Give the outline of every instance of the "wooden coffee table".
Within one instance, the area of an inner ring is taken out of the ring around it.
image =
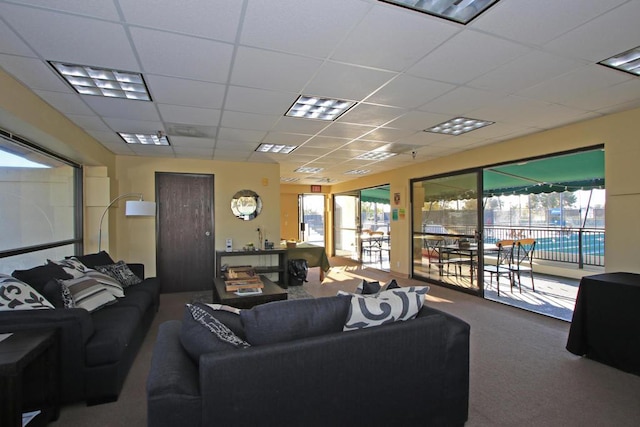
[[[264,276],[260,276],[264,286],[261,294],[240,296],[232,292],[226,292],[225,283],[223,279],[217,277],[213,279],[213,300],[214,302],[231,306],[238,308],[250,308],[256,305],[262,304],[273,301],[283,300],[287,300],[287,291],[276,284]]]

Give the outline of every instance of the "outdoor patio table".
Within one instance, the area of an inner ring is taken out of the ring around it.
[[[631,273],[607,273],[583,277],[580,283],[566,348],[573,354],[586,357],[640,376],[640,309],[640,275]]]
[[[477,263],[477,258],[479,251],[479,246],[476,244],[471,244],[468,246],[462,246],[462,247],[457,244],[452,244],[448,245],[444,245],[442,248],[443,252],[451,255],[453,254],[469,258],[470,270],[470,283],[473,287],[474,277],[474,270]],[[497,251],[497,245],[493,244],[485,244],[483,249],[485,253],[495,251]]]

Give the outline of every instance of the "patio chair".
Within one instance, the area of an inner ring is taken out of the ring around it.
[[[443,244],[444,246],[445,238],[438,236],[426,236],[423,241],[422,257],[427,259],[429,271],[431,270],[431,266],[433,265],[438,268],[439,275],[442,276],[444,263],[442,249]]]
[[[500,291],[499,287],[501,275],[507,275],[511,284],[513,284],[511,266],[513,253],[514,241],[512,240],[501,240],[496,243],[497,250],[496,255],[496,260],[495,264],[485,264],[483,270],[484,271],[490,274],[489,286],[492,284],[493,276],[496,275],[497,293],[499,297]]]
[[[520,292],[522,292],[521,285],[521,273],[528,271],[531,278],[532,289],[535,293],[535,289],[533,273],[533,266],[532,262],[536,243],[535,239],[521,239],[516,241],[513,250],[513,260],[510,268],[512,273],[512,288],[515,283],[517,276],[517,282]]]

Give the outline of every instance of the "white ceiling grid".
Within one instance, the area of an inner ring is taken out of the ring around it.
[[[597,62],[640,45],[640,0],[502,0],[466,26],[373,0],[187,0],[176,2],[153,0],[107,0],[94,3],[76,0],[0,0],[0,66],[116,154],[252,162],[280,163],[281,177],[299,178],[299,183],[315,184],[321,179],[339,182],[357,178],[344,172],[363,168],[375,173],[591,118],[640,106],[640,78],[600,66]],[[143,73],[154,102],[102,98],[74,93],[46,62],[57,61]],[[356,105],[334,122],[293,118],[283,116],[300,94],[356,101]],[[458,116],[491,121],[496,124],[459,136],[429,134],[422,130]],[[160,132],[168,134],[171,147],[128,146],[116,132]],[[254,152],[259,143],[300,145],[289,155]],[[397,156],[381,161],[353,159],[370,150],[397,152]],[[295,173],[302,166],[324,168],[317,174]]]

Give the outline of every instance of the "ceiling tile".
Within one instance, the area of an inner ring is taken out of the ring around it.
[[[184,106],[218,109],[222,107],[225,91],[225,86],[220,84],[203,82],[152,75],[144,75],[152,97],[157,103],[174,104]]]
[[[129,71],[139,71],[139,66],[135,57],[124,28],[119,24],[44,10],[21,7],[5,4],[0,4],[1,15],[16,28],[20,28],[21,35],[30,46],[37,51],[44,59],[75,63],[76,64],[106,67]]]
[[[36,57],[35,52],[28,47],[4,22],[0,21],[0,52],[11,55],[17,55],[29,57]]]
[[[6,55],[0,55],[0,59],[3,68],[17,79],[30,88],[34,89],[67,93],[75,93],[75,91],[68,85],[45,63],[37,59]]]
[[[231,111],[225,111],[221,121],[221,126],[226,127],[240,129],[256,130],[267,131],[271,129],[279,119],[279,116],[246,113]]]
[[[526,44],[541,45],[590,20],[604,12],[622,3],[627,0],[608,0],[596,1],[574,0],[537,0],[533,2],[528,0],[509,0],[499,2],[486,13],[482,15],[470,25],[474,28]],[[529,24],[535,21],[535,25]]]
[[[320,120],[305,119],[283,116],[278,121],[273,127],[272,130],[276,131],[314,135],[333,123]]]
[[[386,127],[411,130],[416,131],[420,131],[452,118],[450,115],[438,114],[416,111],[412,111],[404,114],[386,125]]]
[[[331,53],[337,43],[344,38],[350,29],[361,20],[371,6],[361,0],[308,0],[304,2],[304,7],[299,7],[299,0],[280,0],[275,2],[266,0],[256,0],[248,3],[241,39],[242,44],[292,53],[302,54],[313,57],[325,58]],[[274,31],[275,27],[280,31]]]
[[[307,141],[310,137],[310,135],[273,132],[269,132],[261,142],[268,143],[276,144],[293,145],[300,145]]]
[[[143,71],[149,73],[188,78],[210,82],[227,82],[229,75],[233,48],[231,44],[146,29],[131,28],[131,35],[141,62]]]
[[[134,100],[115,98],[110,98],[86,95],[82,97],[87,104],[100,116],[112,118],[120,118],[132,120],[161,121],[155,106],[152,102],[138,100]]]
[[[317,147],[321,147],[334,149],[346,145],[351,139],[332,137],[319,136],[315,136],[306,142],[304,146]]]
[[[75,123],[80,127],[88,131],[94,131],[113,132],[113,130],[109,128],[101,118],[95,115],[86,115],[66,114],[66,117]]]
[[[135,133],[150,133],[154,134],[159,131],[165,131],[161,122],[157,121],[129,120],[120,118],[104,118],[104,120],[110,128],[116,132]]]
[[[310,78],[322,64],[320,60],[293,55],[240,46],[238,50],[234,61],[232,77],[230,83],[236,85],[300,93]],[[257,74],[256,70],[261,70]]]
[[[68,93],[35,90],[34,92],[46,102],[62,113],[67,114],[92,115],[93,111],[76,95]]]
[[[323,136],[344,138],[348,140],[360,137],[374,130],[376,126],[365,126],[358,124],[354,124],[338,122],[332,122],[331,124],[320,132],[319,135]]]
[[[219,109],[214,109],[190,107],[167,104],[158,104],[158,108],[163,120],[167,122],[171,122],[198,125],[213,126],[217,126],[220,120],[221,112]]]
[[[234,41],[237,35],[242,9],[242,2],[218,0],[194,0],[174,2],[164,2],[160,8],[155,0],[117,0],[127,23],[171,31],[230,42]]]
[[[637,31],[622,31],[618,29],[637,27],[640,14],[640,1],[628,1],[627,3],[569,32],[547,44],[545,47],[568,57],[576,57],[595,62],[603,60],[637,46],[640,42]]]
[[[283,116],[297,98],[295,94],[234,86],[229,86],[225,106],[229,110],[240,112],[262,114],[272,114],[280,112]],[[223,113],[223,122],[226,116]]]
[[[339,46],[331,58],[338,61],[396,71],[404,70],[459,31],[459,27],[446,21],[382,3],[378,3]],[[393,37],[392,34],[402,34],[402,37]],[[382,50],[385,54],[381,55]]]
[[[344,100],[360,100],[365,98],[371,94],[376,89],[394,77],[394,73],[366,68],[331,62],[327,62],[319,69],[317,74],[304,90],[304,94],[308,95],[341,99]]]
[[[502,39],[467,29],[455,36],[408,70],[409,74],[430,79],[453,83],[464,84],[495,68],[529,52],[531,48]]]
[[[568,59],[555,55],[539,51],[534,51],[530,53],[518,58],[511,62],[501,66],[491,72],[480,77],[470,82],[469,85],[474,87],[508,93],[513,93],[527,88],[538,83],[578,69],[585,66],[585,62]]]
[[[20,0],[21,4],[36,6],[42,8],[60,12],[70,12],[77,15],[81,15],[102,18],[110,20],[118,20],[119,16],[118,11],[112,1],[91,2],[74,0]]]
[[[406,75],[400,75],[387,84],[370,97],[365,100],[370,103],[409,108],[416,108],[441,95],[453,90],[456,86],[448,84]]]
[[[253,145],[257,145],[254,143],[260,142],[266,135],[266,131],[259,131],[244,129],[235,129],[222,127],[219,129],[218,136],[219,140],[224,140],[236,142],[240,142],[244,141]]]
[[[394,108],[382,106],[363,103],[360,103],[349,110],[345,115],[341,116],[338,120],[343,123],[348,123],[361,124],[373,126],[381,126],[393,120],[406,113],[406,110],[398,108]]]
[[[456,116],[465,115],[468,111],[472,111],[478,108],[492,103],[506,95],[499,92],[491,92],[487,90],[482,90],[469,87],[459,87],[436,99],[431,101],[419,108],[419,110],[446,115]],[[445,120],[445,116],[438,116]],[[396,126],[395,122],[390,126]]]

